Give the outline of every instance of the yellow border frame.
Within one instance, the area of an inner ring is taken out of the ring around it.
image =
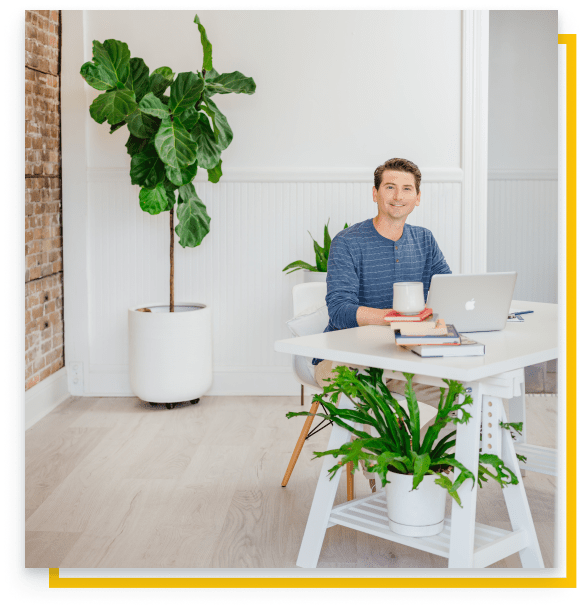
[[[497,587],[502,588],[576,588],[576,325],[576,34],[571,34],[558,35],[558,44],[566,44],[566,148],[566,182],[567,216],[566,243],[567,247],[566,276],[567,317],[570,321],[570,331],[566,337],[567,349],[567,419],[566,440],[567,446],[566,477],[569,481],[566,491],[567,529],[566,541],[567,565],[567,574],[565,578],[369,578],[184,578],[60,578],[59,568],[49,568],[49,588],[279,588],[297,587],[302,588],[463,588]]]

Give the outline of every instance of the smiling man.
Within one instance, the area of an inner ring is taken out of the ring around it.
[[[426,228],[406,224],[407,217],[421,202],[421,173],[417,165],[405,159],[393,158],[378,167],[374,173],[373,200],[379,209],[376,217],[354,225],[342,231],[333,239],[328,260],[327,291],[326,301],[330,320],[325,332],[365,325],[388,325],[384,318],[393,307],[393,282],[418,281],[423,283],[426,300],[432,276],[436,274],[449,274],[451,271],[432,233]],[[332,362],[314,359],[316,381],[323,387],[323,380],[330,376]]]

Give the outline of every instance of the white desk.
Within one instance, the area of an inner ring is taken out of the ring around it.
[[[274,349],[280,352],[326,359],[356,367],[374,367],[384,369],[387,378],[403,379],[401,371],[415,373],[414,381],[430,385],[445,386],[441,379],[454,379],[463,383],[473,396],[470,423],[457,425],[456,458],[477,476],[481,423],[485,432],[481,451],[499,455],[518,477],[519,484],[506,487],[503,491],[513,530],[510,532],[475,523],[476,503],[478,485],[466,481],[458,491],[463,508],[453,501],[451,518],[441,534],[424,538],[409,538],[390,532],[383,510],[384,492],[332,508],[340,474],[329,480],[327,471],[336,463],[332,456],[325,456],[297,562],[298,567],[316,568],[327,527],[342,525],[446,557],[450,568],[485,567],[518,551],[524,568],[540,568],[544,566],[510,433],[501,429],[498,423],[507,421],[501,399],[521,397],[524,380],[524,367],[558,358],[558,305],[513,301],[512,308],[523,310],[535,310],[533,314],[525,315],[524,323],[507,323],[505,331],[476,333],[471,335],[486,345],[486,355],[482,357],[422,358],[395,345],[391,327],[369,326],[277,341]],[[350,439],[350,432],[334,424],[327,449],[337,448]],[[351,407],[351,402],[342,395],[341,407]]]

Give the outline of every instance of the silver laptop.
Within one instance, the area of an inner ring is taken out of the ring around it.
[[[434,275],[431,282],[426,306],[433,309],[434,318],[443,318],[445,322],[453,324],[459,332],[469,332],[501,330],[505,327],[512,299],[517,276],[517,272],[499,272],[495,273],[464,275]]]

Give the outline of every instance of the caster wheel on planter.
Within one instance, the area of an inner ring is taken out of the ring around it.
[[[195,399],[190,400],[190,403],[193,404],[197,404],[199,402],[199,398]]]
[[[172,403],[168,403],[166,404],[165,404],[167,409],[174,409],[176,406],[176,404]]]

